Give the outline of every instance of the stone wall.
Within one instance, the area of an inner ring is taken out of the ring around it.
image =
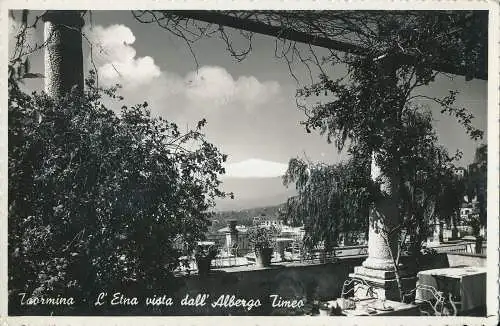
[[[447,253],[447,257],[450,267],[461,266],[468,266],[487,267],[487,260],[485,255],[479,255],[464,253]]]
[[[199,294],[209,294],[208,303],[216,302],[221,295],[235,296],[235,299],[260,300],[261,306],[250,309],[239,307],[213,307],[209,303],[202,307],[176,306],[172,313],[182,315],[273,315],[301,313],[301,309],[280,309],[271,305],[272,295],[276,295],[284,300],[301,300],[305,305],[313,299],[318,300],[332,299],[340,296],[343,283],[356,266],[361,264],[365,257],[355,257],[341,260],[335,263],[295,266],[274,266],[270,268],[231,272],[231,271],[214,270],[209,276],[203,277],[194,276],[180,278],[180,287],[174,294],[174,301],[179,302],[187,295],[192,298]]]
[[[285,315],[302,314],[303,310],[298,308],[284,309],[277,307],[272,307],[272,294],[284,300],[301,300],[307,306],[313,300],[329,300],[340,297],[343,283],[353,271],[355,266],[359,266],[367,258],[364,256],[342,258],[335,263],[308,265],[281,266],[277,265],[262,269],[249,268],[216,270],[211,271],[210,275],[203,277],[195,275],[178,278],[178,284],[174,293],[170,293],[176,304],[168,309],[162,309],[162,314],[173,315]],[[459,255],[442,253],[437,255],[429,256],[422,269],[429,269],[442,268],[462,265],[457,257]],[[216,302],[222,295],[227,295],[229,300],[234,295],[234,302],[238,299],[260,301],[261,307],[254,306],[249,311],[247,307],[212,307],[212,303]],[[178,304],[186,295],[190,298],[195,299],[197,295],[207,295],[204,306],[182,306]],[[462,263],[466,263],[465,259],[469,259],[469,264],[477,267],[476,257],[463,256]]]

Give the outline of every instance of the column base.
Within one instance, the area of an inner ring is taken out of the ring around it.
[[[364,262],[363,260],[362,266],[368,269],[378,270],[385,271],[393,271],[394,269],[394,264],[392,260],[390,259],[384,259],[372,257],[368,257]]]
[[[362,266],[358,266],[354,268],[354,273],[349,274],[350,277],[354,277],[362,280],[372,287],[378,298],[387,300],[400,301],[400,296],[396,276],[394,270],[380,270],[369,268]],[[406,270],[402,270],[400,273],[400,278],[402,285],[403,293],[415,288],[417,279],[416,276]],[[363,285],[356,285],[355,296],[362,297],[366,295],[367,286]]]

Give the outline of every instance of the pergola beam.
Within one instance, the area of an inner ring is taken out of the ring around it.
[[[352,43],[336,40],[332,38],[318,36],[299,31],[289,28],[279,26],[275,26],[249,19],[232,16],[219,11],[202,11],[196,10],[192,11],[189,10],[185,11],[169,11],[180,17],[233,28],[246,31],[302,43],[310,44],[310,45],[329,49],[357,55],[367,55],[371,50]],[[432,67],[434,70],[446,73],[487,80],[487,71],[479,71],[471,72],[462,66],[458,67],[452,64],[440,63]],[[408,55],[401,55],[396,59],[401,63],[411,64],[415,59]]]
[[[293,41],[309,44],[316,46],[360,55],[364,55],[368,53],[367,49],[351,43],[336,40],[329,38],[316,36],[289,28],[285,28],[278,26],[274,26],[264,23],[232,16],[223,13],[211,11],[175,11],[175,15],[185,18],[189,18],[205,22],[229,27],[237,29],[270,36],[282,39],[287,39]]]

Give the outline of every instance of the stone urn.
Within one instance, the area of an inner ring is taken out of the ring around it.
[[[209,274],[211,268],[211,264],[217,253],[217,248],[213,245],[208,246],[199,244],[195,250],[194,255],[198,270],[198,275],[205,276]]]
[[[209,274],[211,267],[212,258],[210,257],[197,257],[196,260],[198,271],[198,275],[203,276],[205,276]]]

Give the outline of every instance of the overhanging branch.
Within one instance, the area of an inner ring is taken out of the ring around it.
[[[269,21],[252,19],[252,14],[240,15],[232,14],[238,12],[206,11],[194,10],[192,11],[161,11],[167,15],[174,15],[184,19],[191,19],[221,26],[231,27],[232,28],[274,37],[280,39],[303,43],[310,45],[351,54],[364,56],[370,54],[380,56],[386,55],[383,50],[379,53],[375,53],[376,50],[358,45],[353,42],[348,42],[336,39],[332,37],[316,35],[312,33],[297,30],[292,27],[281,24],[273,25]],[[481,67],[472,72],[465,65],[459,66],[443,62],[431,65],[433,69],[440,72],[464,76],[468,79],[476,78],[487,80],[487,68]],[[404,54],[399,54],[395,59],[392,53],[394,59],[403,64],[411,65],[416,59],[410,55]],[[466,22],[460,22],[465,25]]]

